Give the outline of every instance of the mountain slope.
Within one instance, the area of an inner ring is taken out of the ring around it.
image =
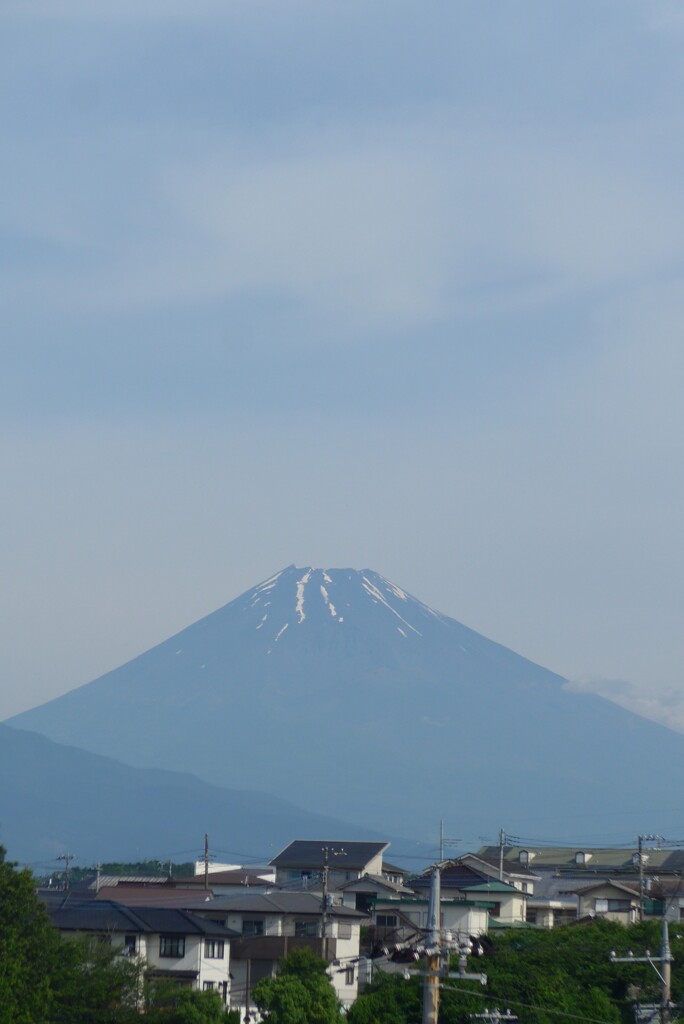
[[[557,836],[654,830],[678,819],[674,799],[651,785],[646,768],[664,756],[674,773],[684,769],[684,738],[590,694],[568,692],[563,679],[425,606],[373,571],[302,569],[291,566],[165,642],[88,685],[11,720],[11,724],[137,765],[190,771],[215,784],[266,791],[319,811],[342,816],[397,834],[427,835],[443,817],[469,837],[506,825],[512,829]]]
[[[285,801],[261,793],[222,789],[181,773],[129,767],[114,760],[55,743],[42,736],[0,725],[0,777],[5,781],[0,789],[0,840],[11,858],[24,862],[51,861],[63,852],[74,852],[79,864],[93,864],[98,860],[132,860],[174,857],[178,860],[188,860],[201,850],[205,831],[209,833],[212,847],[240,859],[267,860],[296,836],[329,836],[388,839],[358,826],[324,816],[315,815]]]

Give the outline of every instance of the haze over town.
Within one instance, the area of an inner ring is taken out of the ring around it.
[[[673,0],[541,3],[268,0],[6,1],[0,11],[0,113],[6,167],[0,200],[3,330],[0,411],[2,566],[1,717],[27,709],[117,666],[289,564],[372,567],[426,603],[573,681],[684,729],[682,600],[684,483],[682,445],[684,208],[683,87],[684,7]]]

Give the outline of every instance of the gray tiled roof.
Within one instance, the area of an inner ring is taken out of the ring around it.
[[[365,874],[362,877],[345,882],[336,887],[336,891],[369,891],[379,889],[390,891],[395,893],[412,894],[413,890],[400,883],[393,882],[381,875]]]
[[[237,933],[218,922],[206,919],[176,908],[160,907],[137,907],[133,909],[109,901],[88,901],[83,903],[49,911],[51,919],[60,931],[121,932],[179,934],[210,934],[231,936]]]
[[[271,860],[270,864],[280,868],[294,867],[321,869],[324,865],[324,848],[330,851],[329,859],[330,867],[340,870],[362,870],[372,859],[386,850],[390,843],[374,842],[315,840],[295,840]],[[334,851],[344,851],[344,855],[334,856]]]
[[[220,911],[224,913],[291,914],[320,916],[321,910],[321,897],[313,893],[301,892],[273,891],[268,893],[250,892],[220,895],[205,903],[193,905],[194,911],[213,912]],[[333,903],[328,910],[329,916],[361,919],[367,916],[354,909]]]

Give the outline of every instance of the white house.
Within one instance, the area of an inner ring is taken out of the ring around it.
[[[50,919],[62,934],[93,934],[120,948],[122,955],[139,957],[146,965],[151,977],[166,978],[193,989],[218,991],[225,1003],[230,1000],[230,940],[236,936],[220,921],[210,920],[176,908],[160,907],[134,909],[103,900],[89,900],[56,908],[49,908]]]
[[[270,863],[276,870],[276,884],[292,887],[293,883],[320,887],[320,882],[326,863],[328,870],[328,881],[330,890],[366,874],[383,875],[383,855],[390,843],[337,840],[295,840],[280,852]]]
[[[275,976],[279,962],[295,948],[309,948],[329,963],[328,972],[338,997],[345,1008],[350,1006],[358,994],[358,962],[361,923],[369,920],[363,913],[340,904],[328,905],[325,915],[325,933],[323,933],[324,916],[321,897],[311,892],[272,891],[267,893],[250,892],[222,896],[194,908],[196,913],[220,922],[232,934],[239,934],[231,943],[231,970],[233,977],[233,995],[230,1005],[246,1012],[254,985],[263,978]]]

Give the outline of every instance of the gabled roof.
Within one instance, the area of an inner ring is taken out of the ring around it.
[[[210,872],[208,876],[209,889],[217,885],[229,885],[249,887],[271,887],[275,884],[273,880],[265,879],[263,876],[242,870],[231,869],[227,870]],[[204,874],[187,878],[183,878],[180,883],[185,887],[204,888]],[[273,878],[273,873],[271,873],[271,879]]]
[[[388,862],[383,858],[383,871],[394,874],[405,876],[409,874],[409,870],[403,867],[398,866],[392,863]]]
[[[395,883],[381,875],[364,874],[363,876],[343,883],[337,886],[335,891],[372,892],[382,890],[393,893],[405,894],[409,895],[412,894],[412,890],[401,883]]]
[[[237,933],[227,928],[220,922],[205,919],[176,908],[160,907],[138,907],[134,910],[109,901],[90,901],[49,911],[51,919],[60,931],[90,931],[100,933],[151,933],[188,935],[188,934],[233,936]]]
[[[490,881],[469,885],[463,885],[463,891],[470,893],[487,893],[516,894],[525,897],[513,885],[498,881]]]
[[[194,906],[201,898],[210,899],[212,895],[210,891],[205,894],[204,889],[190,888],[172,888],[168,889],[159,887],[143,888],[132,886],[121,885],[102,888],[95,898],[98,902],[109,901],[129,907],[172,907],[184,909],[188,906]]]
[[[293,868],[320,869],[324,867],[325,857],[324,850],[329,849],[329,865],[331,869],[344,870],[363,870],[370,861],[389,848],[389,842],[366,842],[339,840],[294,840],[269,862],[279,868]]]
[[[229,913],[285,915],[321,916],[321,897],[311,892],[296,892],[278,891],[265,893],[249,892],[232,893],[218,896],[208,902],[192,905],[195,912],[219,912],[225,915]],[[349,907],[333,904],[328,909],[328,916],[362,919],[368,916]]]
[[[465,886],[489,882],[490,876],[461,861],[459,858],[441,863],[440,869],[441,883],[442,888],[461,888]],[[432,869],[430,867],[419,876],[410,878],[410,884],[412,888],[428,888],[431,884]]]
[[[573,894],[583,895],[596,890],[610,886],[633,897],[639,898],[639,892],[638,888],[634,888],[612,879],[603,879],[595,882],[589,885],[582,886],[566,891]]]
[[[494,869],[498,875],[500,864],[500,859],[479,853],[466,853],[459,859],[465,861],[471,860],[481,864],[488,870]],[[526,866],[513,862],[504,860],[503,865],[503,873],[516,877],[535,879],[539,877]]]

